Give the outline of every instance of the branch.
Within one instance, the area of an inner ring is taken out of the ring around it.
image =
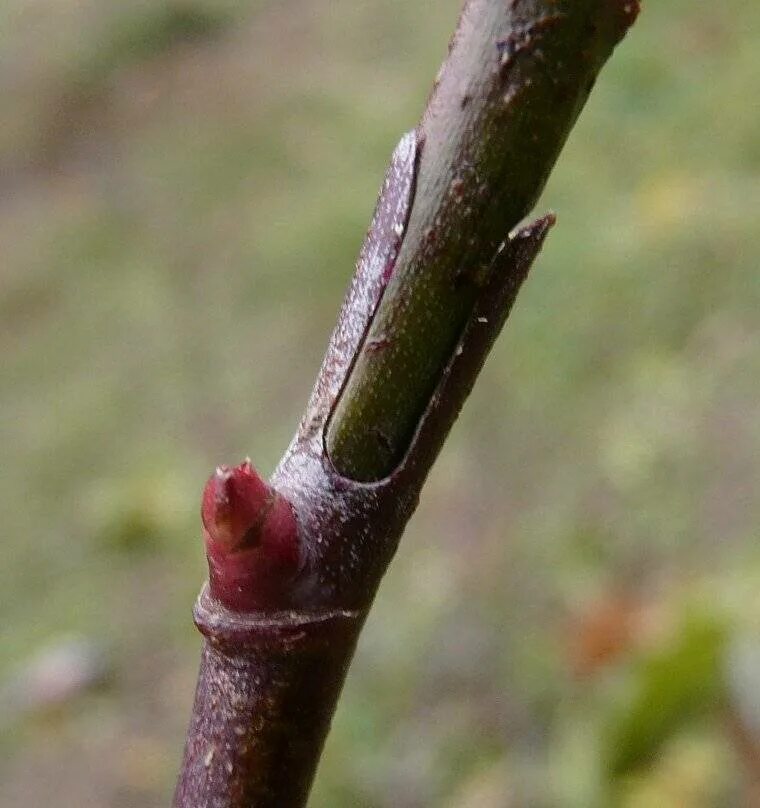
[[[210,577],[195,607],[195,621],[206,639],[182,769],[174,801],[175,808],[297,808],[304,805],[358,634],[430,469],[499,331],[554,218],[548,215],[521,229],[512,229],[532,205],[600,67],[637,14],[636,0],[471,0],[466,4],[452,47],[419,129],[403,138],[394,153],[353,279],[299,430],[269,484],[262,480],[248,461],[234,468],[220,467],[205,486],[202,513]]]

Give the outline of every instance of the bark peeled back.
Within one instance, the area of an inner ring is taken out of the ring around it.
[[[514,229],[534,203],[599,70],[638,13],[636,0],[469,0],[419,128],[402,139],[393,156],[353,280],[298,432],[268,484],[258,478],[249,461],[235,468],[219,467],[204,493],[203,518],[210,577],[196,604],[195,621],[204,636],[204,650],[183,765],[174,799],[174,808],[296,808],[304,805],[361,627],[430,469],[477,376],[554,219],[551,215]]]

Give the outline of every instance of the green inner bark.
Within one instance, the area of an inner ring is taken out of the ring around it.
[[[458,33],[420,126],[424,142],[413,209],[395,270],[333,416],[326,444],[334,465],[343,476],[366,481],[386,477],[400,461],[441,374],[455,347],[499,245],[535,204],[561,148],[592,87],[597,74],[636,14],[636,3],[619,0],[549,0],[509,3],[502,0],[472,0],[465,10]]]

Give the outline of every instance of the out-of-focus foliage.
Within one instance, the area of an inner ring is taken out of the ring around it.
[[[692,619],[678,629],[671,641],[661,652],[646,657],[632,672],[630,691],[621,698],[617,714],[611,717],[611,730],[605,741],[605,750],[609,757],[610,775],[615,778],[637,771],[657,759],[662,747],[688,722],[720,707],[723,685],[722,655],[724,650],[724,631],[712,620],[708,621]]]
[[[0,706],[0,783],[0,805],[166,806],[178,764],[197,666],[198,640],[189,609],[203,574],[198,514],[199,491],[211,467],[251,455],[264,472],[272,468],[298,421],[374,203],[382,172],[397,137],[416,122],[457,17],[459,1],[240,0],[5,0],[0,6],[0,309],[3,562],[0,566]],[[733,0],[721,5],[665,0],[650,4],[603,74],[538,207],[555,209],[560,219],[428,485],[368,624],[325,754],[312,806],[645,808],[750,805],[760,792],[760,724],[752,695],[760,691],[760,551],[759,328],[760,111],[757,101],[759,6]]]

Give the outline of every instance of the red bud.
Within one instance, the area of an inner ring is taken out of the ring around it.
[[[258,475],[249,460],[235,467],[219,466],[204,488],[201,510],[212,594],[232,610],[247,611],[282,605],[277,602],[286,596],[286,589],[299,567],[300,559],[297,523],[291,505]]]

